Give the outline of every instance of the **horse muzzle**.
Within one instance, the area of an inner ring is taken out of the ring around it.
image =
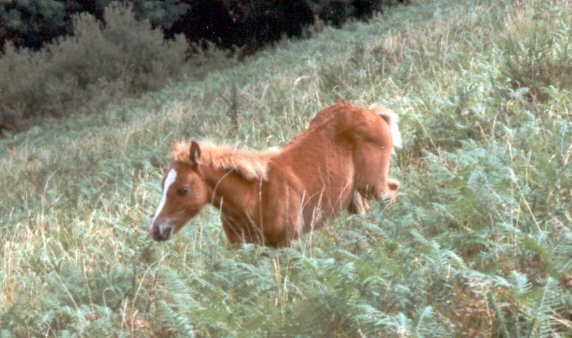
[[[157,219],[151,226],[149,230],[149,235],[156,241],[164,241],[169,240],[175,231],[175,224],[164,219]]]

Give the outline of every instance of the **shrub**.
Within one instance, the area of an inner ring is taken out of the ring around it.
[[[3,1],[0,10],[0,47],[6,39],[19,46],[26,46],[36,48],[42,44],[67,31],[67,27],[69,23],[64,14],[65,11],[64,4],[58,1]]]
[[[66,1],[44,0],[29,1],[23,0],[13,0],[11,1],[2,1],[2,6],[0,6],[0,49],[3,46],[5,41],[10,41],[16,46],[30,48],[37,50],[46,44],[61,36],[69,34],[72,30],[72,16],[79,13],[86,12],[94,14],[101,19],[103,12],[103,8],[109,4],[112,0],[82,1]]]
[[[187,11],[164,30],[168,36],[183,32],[192,43],[203,43],[207,41],[213,42],[224,48],[230,48],[234,46],[245,47],[245,52],[250,54],[265,45],[278,40],[284,35],[291,37],[302,35],[303,27],[311,25],[314,21],[313,13],[305,0],[232,0],[227,1],[195,0],[186,2],[190,5]]]
[[[323,21],[336,27],[340,27],[344,23],[351,18],[364,19],[370,18],[375,11],[382,11],[382,6],[386,6],[393,5],[398,2],[400,3],[409,2],[404,0],[310,0],[314,13]]]
[[[167,0],[163,1],[145,0],[130,0],[124,2],[132,5],[136,19],[148,19],[153,27],[160,27],[166,36],[170,38],[177,34],[184,33],[192,44],[207,41],[215,43],[221,47],[245,46],[247,51],[253,52],[266,44],[279,40],[284,34],[290,37],[302,35],[304,28],[311,25],[316,17],[332,25],[339,26],[352,17],[361,19],[369,17],[383,5],[388,5],[405,0],[234,0]],[[37,50],[54,39],[73,32],[73,14],[84,13],[93,15],[102,22],[104,10],[113,0],[82,1],[74,0],[64,2],[51,0],[29,1],[9,1],[0,8],[0,50],[6,41],[10,41],[18,48],[25,47]]]
[[[187,44],[181,36],[176,36],[172,41],[165,41],[160,30],[152,28],[149,22],[136,20],[130,7],[113,5],[106,8],[104,16],[105,24],[102,24],[89,14],[82,14],[74,18],[72,35],[61,39],[37,52],[26,49],[19,50],[9,43],[0,59],[0,98],[2,104],[0,108],[0,128],[17,127],[25,119],[49,116],[67,115],[78,110],[94,111],[97,107],[90,105],[99,97],[104,103],[120,97],[134,95],[146,90],[156,89],[164,84],[168,80],[189,72],[189,68],[186,59]]]

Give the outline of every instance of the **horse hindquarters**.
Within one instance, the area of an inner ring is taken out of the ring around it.
[[[346,116],[344,122],[346,126],[343,136],[353,144],[353,158],[356,188],[359,193],[367,200],[378,199],[384,194],[393,200],[399,186],[398,182],[388,178],[389,170],[393,149],[393,142],[391,132],[388,124],[381,116],[370,110],[363,110],[358,113],[352,113],[353,120]]]

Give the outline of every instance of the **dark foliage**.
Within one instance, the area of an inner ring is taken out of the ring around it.
[[[0,129],[17,130],[23,127],[22,122],[35,118],[56,117],[66,116],[79,111],[88,112],[97,110],[107,102],[157,89],[169,81],[189,73],[192,68],[195,75],[201,69],[202,55],[196,54],[192,60],[188,60],[187,55],[188,46],[184,37],[180,36],[167,41],[163,37],[161,30],[152,28],[149,22],[137,20],[130,7],[112,5],[105,8],[103,16],[105,26],[92,15],[84,14],[74,17],[72,31],[68,37],[60,38],[37,51],[22,48],[18,49],[11,43],[6,44],[4,53],[0,54],[0,115]],[[212,57],[221,67],[224,63],[218,58]]]
[[[315,6],[315,11],[323,21],[336,27],[339,27],[350,18],[366,19],[372,16],[375,11],[381,11],[381,5],[389,2],[390,1],[376,0],[314,0]]]
[[[168,35],[184,33],[191,42],[203,44],[207,41],[211,41],[224,48],[230,48],[234,46],[245,47],[245,52],[252,52],[264,45],[277,40],[283,35],[290,37],[301,35],[304,27],[312,24],[314,19],[312,10],[304,0],[275,0],[271,1],[263,0],[226,0],[222,1],[200,0],[195,0],[189,10],[166,31]]]
[[[72,29],[72,15],[87,12],[94,14],[100,19],[102,18],[103,10],[112,0],[65,1],[45,0],[30,1],[22,0],[11,0],[3,1],[0,7],[0,47],[2,47],[6,41],[11,41],[15,47],[25,47],[34,49],[38,49],[55,38],[60,36],[69,34]]]
[[[368,18],[383,5],[404,0],[173,0],[160,1],[142,0],[124,1],[130,3],[137,18],[149,20],[153,26],[162,28],[165,36],[170,38],[180,33],[184,34],[190,42],[206,46],[208,40],[223,48],[244,47],[245,53],[250,53],[269,43],[276,41],[285,35],[289,37],[300,36],[306,27],[311,25],[317,17],[327,23],[338,27],[350,18]],[[30,48],[36,50],[59,36],[72,34],[72,15],[87,12],[102,21],[104,10],[113,0],[64,1],[46,0],[31,1],[19,0],[3,1],[0,10],[0,48],[9,40],[14,46]]]

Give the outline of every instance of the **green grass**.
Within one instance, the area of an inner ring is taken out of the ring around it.
[[[284,42],[254,60],[210,75],[200,82],[183,83],[92,115],[79,115],[0,140],[0,256],[0,336],[304,336],[427,336],[568,337],[572,331],[572,94],[569,77],[572,7],[567,0],[439,1],[417,1],[407,7],[393,9],[367,23],[350,23],[342,30],[326,29],[312,40]],[[160,179],[169,162],[165,158],[173,138],[194,138],[237,143],[254,148],[283,145],[306,126],[317,110],[341,99],[366,106],[374,102],[392,107],[400,116],[405,145],[393,162],[391,174],[402,182],[402,191],[394,205],[375,204],[365,217],[344,214],[283,250],[247,245],[232,248],[226,243],[216,210],[208,207],[169,243],[151,242],[146,233],[150,217],[160,197]],[[233,86],[238,89],[238,127],[229,114]]]

